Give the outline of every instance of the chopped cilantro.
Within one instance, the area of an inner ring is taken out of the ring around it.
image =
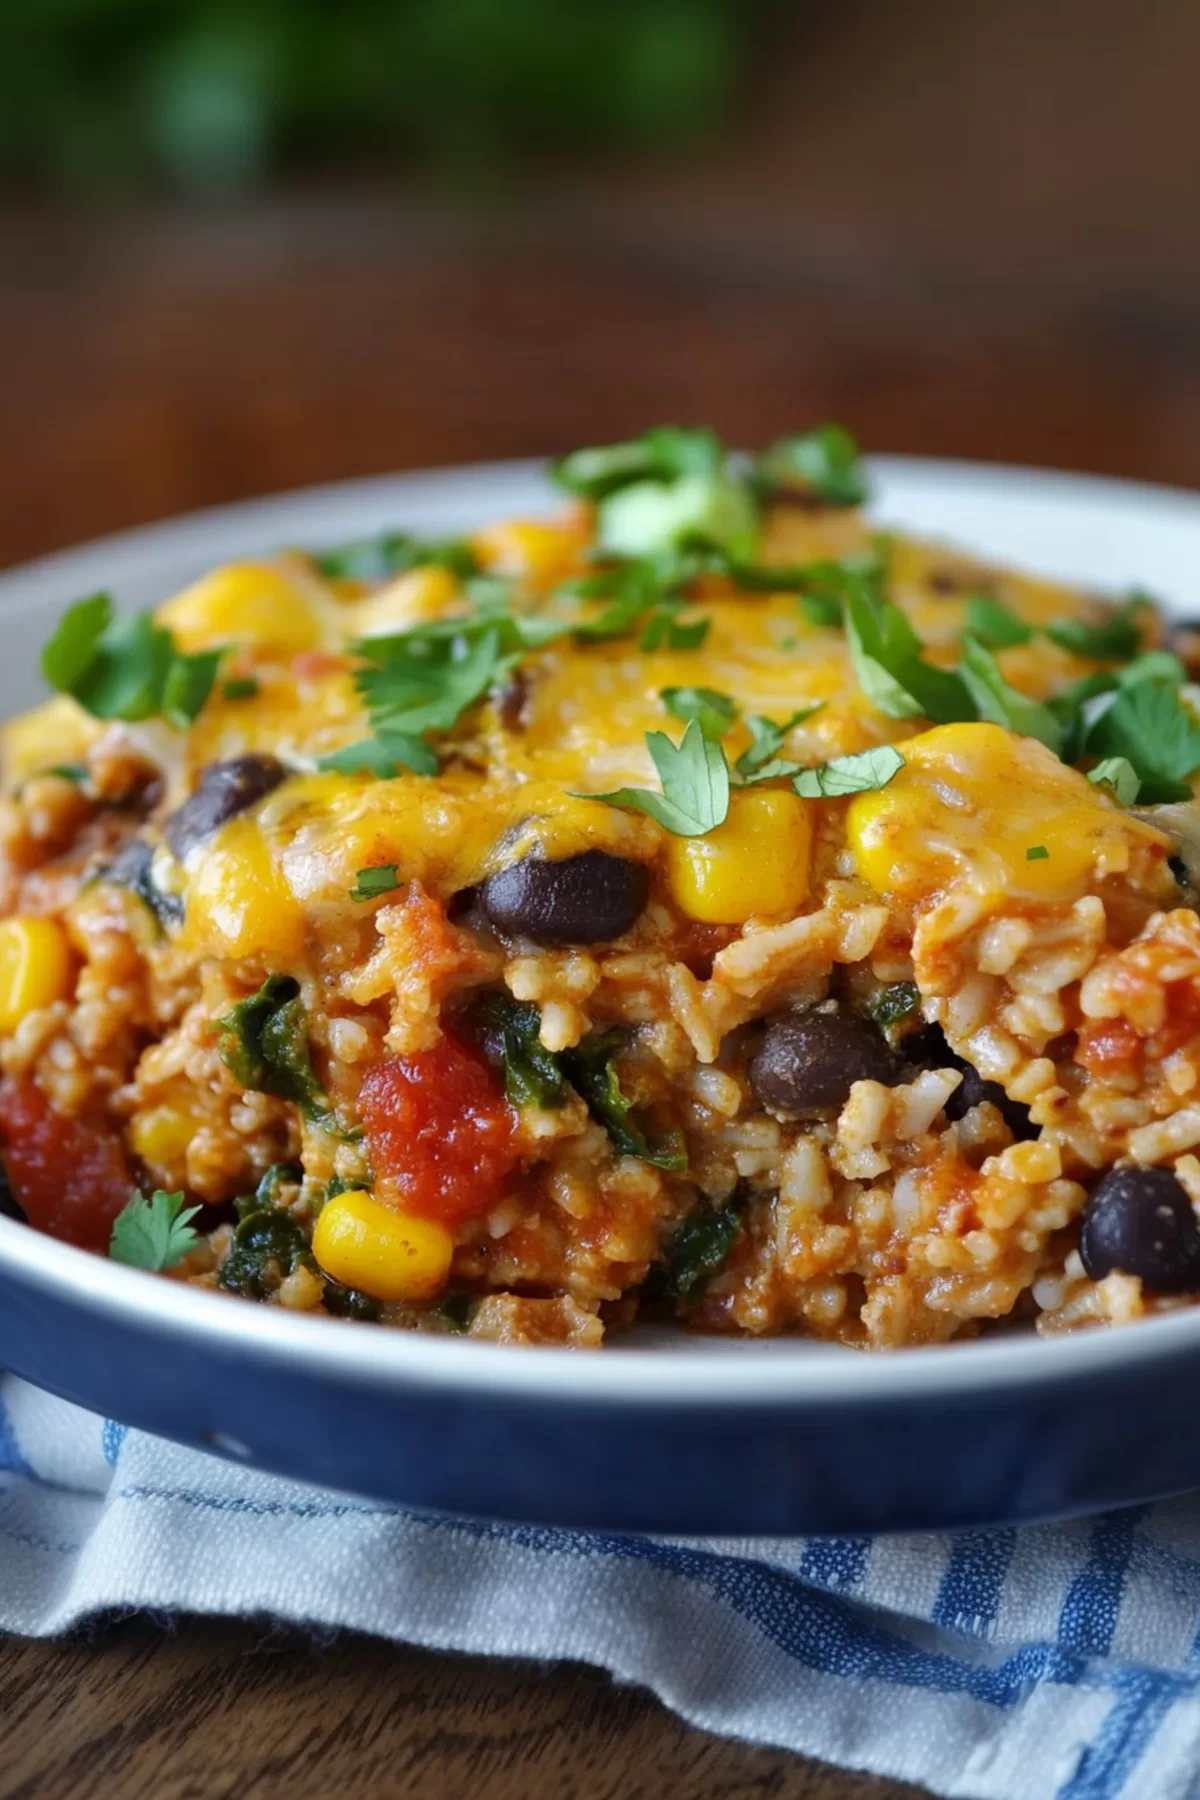
[[[720,475],[726,458],[720,441],[710,430],[662,426],[647,430],[639,439],[607,446],[587,448],[570,453],[551,467],[552,478],[561,486],[583,498],[599,501],[626,485],[645,480],[668,481],[683,475]]]
[[[260,691],[260,684],[255,677],[237,677],[224,680],[222,684],[222,698],[227,701],[238,701],[257,697]]]
[[[843,603],[840,597],[833,593],[814,592],[810,594],[801,594],[799,600],[800,609],[808,622],[818,628],[839,628],[843,621]]]
[[[976,712],[961,676],[935,667],[924,660],[921,643],[904,611],[880,594],[869,580],[858,580],[848,593],[846,615],[847,638],[857,679],[868,699],[888,716],[901,718],[926,716],[938,724],[975,718]]]
[[[1046,627],[1046,634],[1058,645],[1078,655],[1097,660],[1126,661],[1137,654],[1141,640],[1138,617],[1153,606],[1146,596],[1134,594],[1126,604],[1095,623],[1073,618],[1058,619]]]
[[[757,509],[746,485],[725,474],[687,473],[665,483],[653,480],[639,481],[615,491],[599,503],[597,518],[598,549],[608,554],[638,558],[685,549],[692,544],[716,547],[742,559],[752,557],[758,528]]]
[[[705,736],[698,719],[690,720],[678,747],[661,732],[646,733],[646,743],[662,784],[662,793],[649,789],[627,787],[605,793],[574,796],[599,800],[645,813],[673,834],[688,837],[704,835],[724,822],[728,812],[730,785],[728,767],[721,747]]]
[[[1058,717],[1049,707],[1026,696],[1006,681],[993,654],[984,644],[968,635],[964,638],[960,673],[981,718],[1004,726],[1021,735],[1036,738],[1057,754],[1063,746],[1063,727]]]
[[[882,745],[857,754],[839,757],[817,767],[803,770],[796,776],[793,784],[797,794],[807,798],[836,797],[880,789],[886,786],[905,764],[905,759],[893,745]]]
[[[965,616],[965,628],[967,633],[991,651],[1027,644],[1035,636],[1034,628],[1021,619],[1012,609],[992,595],[974,594],[967,598]]]
[[[1192,798],[1192,790],[1186,778],[1200,769],[1200,724],[1175,690],[1158,681],[1144,680],[1119,690],[1115,699],[1093,720],[1086,733],[1085,749],[1103,758],[1121,757],[1127,761],[1141,782],[1139,798],[1146,805]]]
[[[919,988],[915,982],[906,980],[894,983],[876,991],[868,1003],[867,1009],[873,1022],[882,1028],[896,1024],[916,1009],[920,1000]]]
[[[1026,848],[1026,862],[1031,862],[1049,859],[1049,849],[1043,845],[1037,845]]]
[[[868,498],[868,487],[857,443],[848,431],[836,424],[825,424],[799,435],[779,439],[757,460],[758,479],[768,494],[794,487],[809,492],[833,506],[859,506]]]
[[[395,778],[403,767],[421,774],[432,775],[438,772],[439,764],[436,752],[419,736],[388,731],[317,758],[317,768],[323,772],[357,773],[364,772],[386,779]]]
[[[68,763],[51,765],[44,771],[48,774],[81,786],[88,780],[89,770],[85,764]]]
[[[398,865],[394,863],[361,868],[357,871],[354,887],[349,890],[350,900],[358,902],[372,900],[397,890],[401,885],[398,874]]]
[[[794,712],[787,720],[777,723],[762,715],[750,715],[745,722],[752,734],[752,743],[737,760],[736,771],[744,785],[798,773],[799,765],[780,759],[779,755],[786,733],[821,710],[825,703],[819,702]]]
[[[183,1192],[169,1194],[157,1189],[149,1200],[136,1192],[113,1223],[109,1251],[111,1259],[139,1268],[160,1271],[175,1267],[201,1240],[189,1222],[202,1210],[199,1205],[185,1207]]]
[[[727,694],[704,687],[679,686],[662,689],[659,694],[668,712],[677,719],[686,723],[694,719],[698,721],[705,736],[718,741],[738,719],[739,709],[735,700]]]
[[[65,612],[42,651],[42,670],[50,686],[69,695],[96,717],[134,722],[160,715],[181,730],[193,722],[208,699],[222,652],[216,649],[186,656],[177,650],[171,632],[155,622],[151,612],[115,617],[110,595],[100,592],[76,603]]]
[[[458,539],[424,543],[406,532],[386,532],[312,554],[312,562],[327,579],[354,579],[368,581],[382,581],[420,566],[439,565],[464,580],[479,573],[478,559],[468,543]]]
[[[1114,756],[1105,759],[1088,772],[1089,781],[1109,788],[1118,804],[1124,807],[1132,806],[1137,800],[1141,785],[1140,778],[1130,762],[1124,756]]]

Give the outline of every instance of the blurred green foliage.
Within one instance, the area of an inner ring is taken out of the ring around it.
[[[468,169],[560,147],[647,146],[682,141],[720,121],[735,90],[751,31],[768,0],[241,0],[0,0],[0,167],[81,189],[128,189],[159,181],[201,192],[251,186],[284,160],[328,160],[364,152],[401,153]]]

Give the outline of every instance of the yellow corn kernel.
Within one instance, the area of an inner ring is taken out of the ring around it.
[[[484,568],[497,574],[526,580],[536,587],[545,587],[568,576],[576,566],[583,540],[579,523],[570,519],[555,522],[515,520],[497,523],[476,534],[470,542]]]
[[[77,702],[65,695],[57,695],[40,705],[0,725],[0,748],[6,785],[14,789],[32,776],[53,766],[82,761],[105,728],[104,724],[87,713]]]
[[[706,923],[740,924],[752,916],[775,916],[794,912],[808,895],[811,868],[812,824],[809,803],[787,790],[762,789],[731,794],[729,815],[724,823],[704,837],[670,839],[667,851],[668,885],[681,910]]]
[[[1160,833],[1116,809],[1099,790],[1038,742],[991,723],[961,723],[938,727],[902,743],[905,765],[884,789],[855,796],[847,811],[847,831],[860,873],[880,894],[919,898],[959,881],[981,894],[1065,900],[1077,898],[1095,878],[1128,872],[1134,855],[1160,868],[1165,842]]]
[[[197,1130],[197,1120],[189,1113],[167,1104],[160,1104],[134,1116],[129,1129],[129,1143],[135,1154],[157,1173],[182,1171],[185,1167],[188,1147]]]
[[[186,936],[199,948],[224,957],[239,958],[270,951],[274,968],[298,956],[304,948],[305,919],[253,817],[246,816],[232,819],[204,849],[203,859],[188,882],[186,897]]]
[[[354,1190],[335,1196],[324,1207],[316,1223],[312,1243],[313,1252],[322,1269],[339,1282],[385,1301],[417,1301],[430,1298],[444,1286],[452,1261],[454,1240],[441,1223],[393,1211],[364,1191]]]
[[[345,603],[341,613],[343,628],[348,636],[370,637],[405,630],[444,616],[459,596],[460,584],[450,571],[439,565],[431,564],[407,572],[361,601]]]
[[[227,642],[249,643],[291,653],[312,649],[322,641],[323,631],[316,600],[278,568],[266,563],[235,563],[220,567],[163,605],[157,614],[159,622],[171,629],[181,649],[189,653]]]
[[[72,984],[72,959],[67,937],[55,920],[36,917],[12,917],[0,922],[0,1033],[12,1033],[28,1014],[69,996]]]

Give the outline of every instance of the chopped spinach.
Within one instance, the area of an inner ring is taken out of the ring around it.
[[[244,1088],[271,1094],[296,1104],[308,1120],[327,1131],[339,1129],[312,1068],[305,1008],[299,994],[299,983],[290,976],[270,975],[257,993],[240,1002],[216,1021],[219,1056]]]
[[[222,1287],[251,1299],[264,1299],[275,1284],[271,1278],[269,1265],[275,1264],[280,1278],[286,1278],[302,1264],[313,1266],[304,1230],[285,1212],[269,1208],[256,1208],[245,1216],[236,1227],[232,1245],[218,1273],[218,1281]]]
[[[916,983],[911,981],[899,981],[876,991],[868,1002],[867,1009],[872,1021],[882,1028],[890,1027],[909,1015],[919,1004],[920,994]]]
[[[564,1074],[558,1057],[543,1046],[540,1040],[541,1014],[536,1006],[515,1001],[506,993],[497,990],[483,995],[473,1008],[473,1017],[489,1041],[488,1046],[503,1066],[506,1099],[514,1106],[534,1105],[544,1108],[555,1108],[564,1101]]]
[[[437,1305],[436,1312],[450,1330],[457,1333],[464,1333],[468,1330],[478,1304],[477,1297],[466,1292],[456,1292],[445,1295]]]
[[[158,886],[153,875],[153,849],[143,839],[133,838],[127,842],[107,869],[101,871],[100,879],[124,888],[141,900],[161,927],[176,926],[183,921],[185,904],[180,896],[168,893]]]
[[[710,1281],[723,1268],[740,1229],[740,1217],[733,1203],[715,1209],[706,1203],[684,1218],[676,1228],[668,1251],[665,1278],[665,1292],[669,1297],[687,1304],[695,1303],[701,1298]]]
[[[257,1207],[280,1207],[280,1190],[285,1185],[298,1185],[303,1181],[304,1171],[300,1165],[283,1162],[277,1162],[269,1167],[260,1180],[255,1193],[254,1202]]]
[[[336,1316],[366,1322],[377,1322],[381,1313],[381,1305],[377,1299],[357,1289],[346,1286],[325,1275],[323,1298],[325,1309]]]
[[[623,1094],[615,1061],[627,1039],[620,1027],[585,1038],[576,1048],[562,1053],[560,1061],[569,1079],[583,1098],[594,1118],[605,1127],[618,1153],[633,1156],[665,1170],[678,1171],[687,1167],[686,1149],[681,1132],[671,1131],[652,1143],[633,1121],[634,1103]]]

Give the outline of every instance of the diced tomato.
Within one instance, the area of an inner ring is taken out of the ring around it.
[[[367,1074],[358,1098],[372,1164],[381,1183],[382,1196],[414,1214],[450,1221],[487,1211],[498,1198],[504,1180],[518,1158],[513,1141],[518,1117],[499,1091],[487,1064],[455,1038],[445,1034],[433,1049],[377,1063]]]
[[[10,1187],[32,1227],[87,1249],[107,1252],[113,1222],[130,1198],[135,1187],[122,1144],[115,1132],[105,1124],[66,1117],[55,1112],[37,1084],[25,1078],[9,1078],[0,1083],[0,1142]]]

